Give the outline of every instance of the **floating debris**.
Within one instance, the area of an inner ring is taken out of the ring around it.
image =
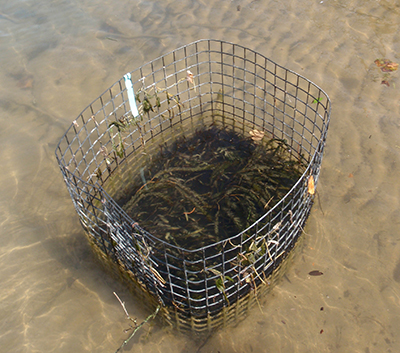
[[[315,186],[314,177],[311,175],[308,180],[308,192],[310,195],[314,195],[315,193]]]
[[[252,130],[248,133],[253,137],[251,137],[253,141],[260,141],[262,140],[264,136],[264,132],[262,131],[260,131],[255,129],[253,130]]]
[[[308,273],[310,274],[308,275],[313,276],[320,276],[324,274],[318,270],[314,270]]]
[[[399,64],[391,61],[388,59],[377,59],[373,62],[381,69],[382,72],[390,72],[397,71]]]
[[[194,76],[192,72],[188,70],[187,71],[187,75],[186,77],[187,81],[191,83],[192,84],[194,84],[193,78]]]

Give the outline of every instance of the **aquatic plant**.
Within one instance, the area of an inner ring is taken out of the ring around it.
[[[301,175],[303,167],[299,161],[290,158],[286,141],[278,139],[267,139],[259,131],[246,137],[232,131],[213,127],[199,130],[190,138],[182,137],[168,148],[163,148],[159,155],[153,158],[153,163],[140,169],[140,176],[131,191],[131,195],[126,198],[127,202],[122,205],[126,212],[144,229],[156,236],[176,246],[188,249],[195,249],[227,238],[241,232],[257,220],[266,210],[271,208],[286,194]]]

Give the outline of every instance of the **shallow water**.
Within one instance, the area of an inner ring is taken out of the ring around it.
[[[221,39],[244,45],[305,76],[326,90],[332,99],[333,110],[316,202],[305,230],[304,241],[282,280],[261,303],[262,309],[255,307],[247,319],[235,327],[219,331],[207,340],[197,343],[157,325],[150,330],[146,327],[128,345],[126,351],[151,352],[395,352],[400,350],[400,238],[399,231],[400,152],[399,87],[398,72],[389,73],[387,79],[374,63],[375,58],[387,58],[398,63],[400,10],[398,1],[352,0],[274,1],[268,0],[168,1],[32,1],[4,1],[0,7],[0,157],[2,169],[0,176],[0,282],[0,345],[3,352],[114,352],[127,336],[128,323],[113,291],[125,301],[129,312],[140,321],[151,314],[130,295],[128,290],[100,267],[87,243],[55,161],[54,150],[58,140],[82,109],[125,73],[154,58],[179,46],[201,38]],[[322,271],[323,276],[311,277],[307,273],[315,269]],[[388,79],[390,87],[380,83]]]

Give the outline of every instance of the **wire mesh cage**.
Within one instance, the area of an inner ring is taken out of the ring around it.
[[[112,262],[156,301],[163,305],[165,318],[183,330],[208,331],[235,319],[248,306],[247,301],[255,290],[263,285],[293,247],[301,233],[313,203],[314,187],[318,181],[330,116],[330,100],[325,92],[309,80],[273,62],[262,55],[242,46],[215,40],[200,40],[170,52],[144,65],[123,77],[89,105],[73,122],[57,146],[56,157],[75,208],[91,242],[100,253]],[[284,142],[288,158],[301,163],[304,167],[295,182],[273,207],[267,209],[253,222],[234,234],[196,248],[185,247],[151,233],[132,214],[128,214],[121,203],[135,180],[143,181],[142,188],[154,181],[154,176],[145,174],[146,167],[159,152],[182,137],[187,139],[198,131],[211,126],[248,137],[256,134]]]

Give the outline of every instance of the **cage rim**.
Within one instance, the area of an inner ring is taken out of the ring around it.
[[[159,60],[176,52],[185,48],[199,43],[206,42],[214,42],[222,44],[226,44],[238,47],[251,52],[262,57],[264,59],[272,64],[289,72],[303,79],[307,82],[311,84],[325,95],[327,99],[327,103],[324,107],[327,112],[327,117],[325,131],[327,130],[330,121],[331,111],[331,101],[327,93],[319,86],[312,81],[298,73],[279,64],[268,58],[264,55],[252,49],[228,41],[212,39],[200,39],[187,44],[183,45],[160,56],[142,65],[134,70],[128,72],[131,74],[138,71],[147,65],[151,63]],[[110,86],[106,89],[96,98],[85,107],[77,116],[77,118],[81,116],[89,107],[108,91],[124,79],[122,77],[116,81]],[[75,124],[71,123],[67,130],[62,136],[55,149],[56,155],[58,160],[57,152],[63,140],[70,130]],[[126,89],[123,89],[124,92]]]
[[[327,93],[321,87],[302,75],[277,63],[258,52],[242,45],[223,40],[209,39],[200,39],[181,46],[147,62],[134,70],[130,71],[131,74],[141,70],[146,66],[162,59],[176,52],[200,43],[208,42],[210,48],[210,43],[216,43],[222,45],[229,45],[240,48],[262,58],[273,65],[295,75],[316,88],[319,92],[319,97],[321,93],[327,98],[325,105],[318,101],[317,104],[321,105],[325,111],[323,118],[315,109],[315,113],[321,117],[323,122],[321,132],[321,136],[309,161],[305,170],[292,187],[278,203],[272,208],[262,215],[252,224],[245,229],[228,238],[194,249],[188,249],[177,246],[155,236],[146,230],[136,225],[142,232],[145,236],[150,238],[154,241],[159,242],[170,247],[189,253],[195,253],[213,246],[225,243],[243,234],[269,215],[280,206],[298,185],[301,181],[305,180],[306,175],[310,173],[310,169],[317,155],[320,154],[321,144],[325,143],[327,132],[329,126],[331,114],[331,101]],[[68,141],[67,136],[75,126],[73,121],[60,139],[55,149],[56,159],[64,177],[68,174],[77,179],[88,188],[96,189],[99,195],[105,195],[107,200],[113,204],[123,215],[127,220],[134,222],[128,214],[114,200],[97,181],[94,184],[87,181],[67,169],[66,164],[62,161],[63,157],[62,153],[61,144],[67,139],[69,147],[72,143]],[[106,89],[80,112],[76,119],[80,117],[100,98],[123,80],[123,76]],[[315,183],[317,186],[318,178],[317,174]],[[126,87],[121,90],[126,92]],[[209,49],[205,52],[213,51]],[[79,133],[75,130],[75,135]],[[139,80],[134,82],[136,84]]]

